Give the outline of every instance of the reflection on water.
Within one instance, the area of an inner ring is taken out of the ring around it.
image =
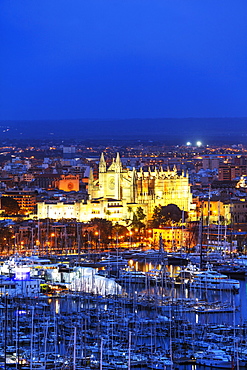
[[[198,314],[194,313],[183,312],[184,318],[191,320],[192,323],[199,323],[204,324],[208,323],[227,324],[232,325],[234,320],[237,325],[241,325],[245,321],[247,321],[247,281],[240,281],[240,289],[238,293],[234,293],[231,291],[196,289],[190,289],[186,288],[182,285],[178,287],[173,286],[175,285],[167,284],[164,280],[163,284],[153,285],[147,281],[145,286],[137,282],[124,287],[130,293],[136,292],[147,296],[168,297],[175,300],[180,298],[179,310],[182,310],[183,302],[185,306],[188,299],[196,300],[199,302],[215,303],[220,302],[226,307],[232,307],[233,312],[202,313]],[[137,261],[132,261],[132,265],[135,270],[146,272],[156,269],[168,271],[171,277],[177,276],[181,268],[178,266],[169,265],[162,267],[162,264],[156,264]]]
[[[247,281],[240,281],[240,290],[237,294],[230,291],[215,290],[195,289],[189,289],[183,286],[175,286],[164,279],[162,283],[158,284],[153,283],[147,278],[145,283],[137,281],[127,281],[122,283],[123,290],[133,298],[141,296],[154,299],[154,305],[160,305],[160,299],[164,301],[167,308],[163,307],[164,314],[169,314],[168,310],[172,309],[177,316],[182,319],[188,320],[192,323],[197,324],[222,324],[233,325],[233,322],[240,325],[247,321]],[[225,312],[220,311],[216,312],[206,312],[202,310],[197,312],[188,304],[192,301],[200,307],[200,303],[204,307],[207,305],[221,303],[226,308]],[[156,264],[132,261],[132,265],[136,270],[146,272],[156,269],[160,270],[163,268],[160,264]],[[163,269],[169,272],[170,276],[176,276],[180,270],[179,266],[166,265]],[[72,306],[66,307],[67,298],[63,302],[63,311],[70,309],[75,312],[78,311],[78,302],[72,300]],[[60,313],[60,300],[53,300],[54,310],[56,313]],[[71,305],[71,300],[69,304]]]
[[[125,291],[131,299],[131,305],[126,297],[115,301],[105,299],[101,297],[94,296],[93,299],[85,297],[65,296],[62,300],[58,299],[54,299],[51,303],[55,312],[66,315],[68,312],[73,313],[87,312],[91,311],[98,315],[101,309],[108,315],[112,312],[123,309],[124,318],[129,317],[133,318],[131,326],[139,322],[132,334],[132,343],[133,349],[142,348],[144,342],[145,346],[155,351],[155,348],[161,347],[169,352],[170,344],[169,336],[172,328],[172,336],[175,338],[182,338],[184,343],[189,343],[188,336],[191,335],[190,339],[198,336],[199,340],[203,341],[204,328],[211,324],[223,325],[230,326],[241,324],[247,320],[247,286],[246,281],[241,281],[239,293],[235,294],[229,291],[218,291],[199,289],[188,289],[183,286],[174,286],[174,284],[167,284],[164,280],[162,284],[152,283],[147,279],[144,284],[136,281],[123,283],[123,287]],[[196,311],[194,307],[209,307],[211,303],[216,304],[218,302],[233,310],[222,312],[223,311],[214,312]],[[140,271],[147,272],[156,269],[160,270],[162,265],[155,265],[151,263],[133,262],[133,267]],[[148,322],[160,317],[172,319],[173,324],[164,325],[166,332],[159,331],[158,321],[151,325],[146,327]],[[202,366],[196,365],[180,365],[176,364],[174,369],[185,370],[199,370],[206,369]],[[165,269],[173,276],[177,275],[180,270],[180,266],[166,266]],[[113,321],[109,321],[113,332],[113,325],[119,325]],[[144,297],[142,306],[138,304],[142,296]],[[152,304],[145,306],[145,299]],[[191,350],[195,350],[194,341]],[[111,328],[106,325],[108,332]],[[139,329],[139,334],[137,331],[137,326]],[[114,309],[110,306],[114,305]]]
[[[164,269],[164,270],[169,272],[170,276],[174,277],[175,276],[178,274],[181,268],[178,266],[168,265],[164,266],[159,263],[149,262],[145,262],[129,260],[129,267],[137,271],[147,272],[155,269],[160,270]]]
[[[106,330],[113,332],[119,323],[119,322],[110,319],[109,312],[115,313],[121,312],[122,322],[129,316],[129,324],[133,325],[132,342],[133,350],[141,349],[144,344],[151,352],[161,347],[165,351],[169,352],[170,346],[170,334],[172,331],[172,337],[183,341],[183,345],[193,341],[190,351],[197,351],[192,338],[196,338],[201,341],[206,340],[210,341],[206,338],[207,330],[204,328],[222,325],[227,334],[228,327],[243,324],[247,319],[247,312],[246,308],[247,298],[247,285],[245,281],[241,281],[239,293],[235,294],[229,291],[218,291],[199,289],[189,289],[182,286],[174,286],[174,284],[166,284],[165,280],[159,284],[146,279],[145,283],[136,281],[123,283],[124,290],[131,299],[125,298],[114,301],[95,296],[92,299],[86,296],[82,296],[76,299],[73,295],[63,297],[63,299],[53,299],[51,302],[54,311],[63,315],[71,314],[78,315],[82,311],[83,315],[91,310],[97,319],[100,312],[104,311],[107,318]],[[161,270],[162,266],[159,264],[155,265],[151,263],[133,262],[133,268],[139,271],[147,272],[156,269]],[[213,304],[217,305],[217,302],[223,304],[230,311],[205,312],[204,308]],[[176,364],[173,369],[186,370],[199,370],[206,369],[202,366],[196,365],[180,365]],[[180,266],[165,266],[165,271],[169,272],[170,276],[176,276],[180,270]],[[154,321],[152,325],[147,323],[156,318],[171,319],[172,324],[163,324],[161,332],[159,325],[160,321]],[[202,307],[201,312],[195,309]],[[147,304],[151,302],[150,306]],[[208,332],[210,335],[210,328]]]

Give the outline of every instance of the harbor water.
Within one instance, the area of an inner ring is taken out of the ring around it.
[[[104,295],[83,292],[62,291],[52,292],[45,295],[41,294],[35,298],[3,298],[0,307],[0,335],[2,368],[9,369],[10,365],[5,366],[3,361],[14,357],[23,358],[23,364],[19,363],[19,369],[27,370],[38,368],[42,364],[42,368],[75,370],[90,369],[128,369],[195,370],[220,368],[225,369],[245,369],[247,365],[247,284],[245,280],[240,281],[240,288],[238,292],[233,290],[203,289],[193,288],[183,284],[175,284],[173,280],[165,277],[161,282],[151,279],[121,280],[122,292],[116,295],[112,294]],[[210,351],[226,353],[226,365],[219,366],[214,362],[207,362],[207,366],[198,363],[201,356]],[[149,263],[138,266],[140,271],[148,271],[154,273],[156,267]],[[166,266],[165,270],[172,276],[178,273],[180,267]]]

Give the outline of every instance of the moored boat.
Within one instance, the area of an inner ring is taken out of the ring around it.
[[[195,354],[196,359],[196,363],[197,365],[201,365],[205,367],[209,367],[212,369],[231,369],[233,368],[233,364],[231,356],[226,354],[224,350],[218,349],[213,349],[209,348],[209,349],[201,353],[199,353]]]

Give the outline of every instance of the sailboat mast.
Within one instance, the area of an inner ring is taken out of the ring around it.
[[[76,332],[77,328],[75,325],[74,332],[74,344],[73,348],[74,346],[73,357],[73,370],[76,370]]]
[[[32,307],[32,311],[31,326],[31,340],[30,347],[31,345],[30,352],[31,352],[30,355],[30,370],[32,370],[33,366],[33,345],[34,329],[34,307]]]
[[[210,238],[210,209],[211,193],[211,186],[209,185],[208,203],[207,216],[207,247],[209,246]]]
[[[78,263],[80,261],[81,245],[81,233],[80,224],[81,223],[77,222],[77,237],[78,251],[78,255],[77,259]]]
[[[101,338],[101,342],[100,353],[100,370],[102,370],[103,355],[103,338]]]
[[[131,356],[131,334],[132,334],[130,330],[129,333],[129,341],[128,356],[128,370],[130,370]]]
[[[203,250],[203,208],[204,202],[202,201],[201,217],[199,227],[199,239],[200,255],[200,268],[202,268],[203,253],[202,248]]]
[[[7,292],[5,295],[5,309],[4,326],[4,370],[8,369],[7,368],[7,337],[8,315],[8,309]]]
[[[218,238],[217,243],[219,249],[220,246],[220,236],[221,232],[220,227],[220,201],[218,201]]]

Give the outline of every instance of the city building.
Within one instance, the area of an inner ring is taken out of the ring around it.
[[[160,237],[162,238],[165,250],[168,251],[175,251],[179,249],[187,247],[191,248],[195,246],[196,244],[196,240],[195,236],[192,231],[192,230],[185,227],[179,226],[162,226],[164,227],[160,228],[153,229],[153,239],[156,245],[160,244],[159,243]]]
[[[219,167],[220,160],[218,156],[214,156],[209,155],[202,157],[202,167],[204,170],[208,169],[212,170],[214,169],[218,169]]]
[[[247,175],[247,166],[245,165],[226,164],[223,164],[219,166],[219,168],[218,177],[220,181],[224,181],[226,180],[230,181]]]
[[[2,193],[2,196],[10,197],[16,200],[19,206],[21,211],[26,214],[29,214],[33,212],[35,208],[36,204],[36,199],[37,195],[35,191],[29,190],[21,190],[9,189]]]
[[[61,175],[61,179],[59,180],[58,187],[59,190],[68,191],[79,191],[79,175]]]
[[[192,207],[192,196],[188,177],[187,173],[179,175],[175,167],[171,171],[168,167],[166,171],[162,168],[144,171],[141,167],[138,172],[135,168],[131,169],[123,167],[119,154],[116,157],[108,167],[102,153],[99,163],[99,169],[97,179],[94,176],[91,168],[88,181],[88,200],[84,202],[38,202],[38,218],[45,218],[47,217],[56,219],[65,218],[74,218],[84,222],[90,221],[93,218],[105,218],[114,222],[127,223],[131,220],[138,207],[142,207],[146,217],[145,221],[151,220],[155,206],[165,206],[169,204],[175,204],[182,210],[189,212]]]

